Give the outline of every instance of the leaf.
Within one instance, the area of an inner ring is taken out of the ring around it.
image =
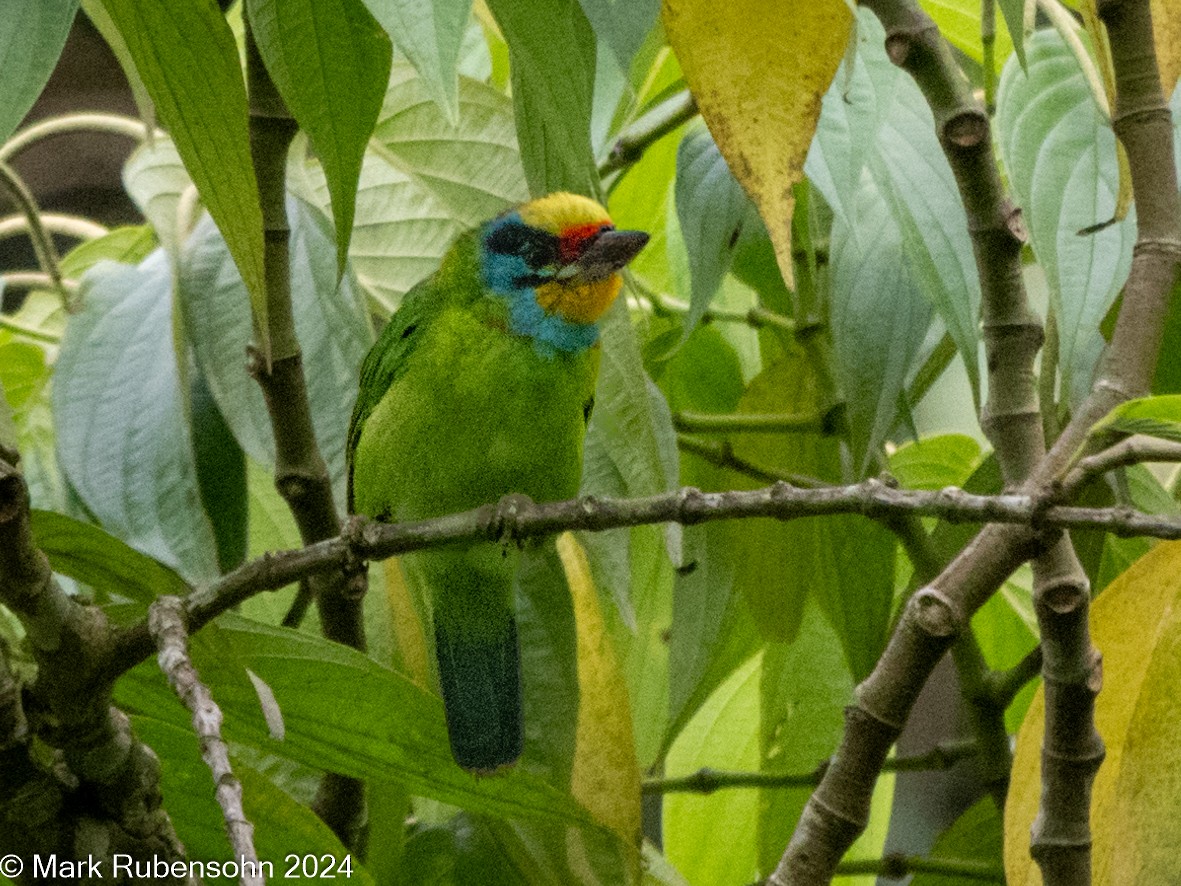
[[[831,319],[834,371],[845,398],[854,468],[858,476],[864,476],[874,462],[881,445],[895,427],[899,399],[916,364],[931,321],[931,309],[901,253],[901,234],[880,191],[872,181],[865,180],[858,194],[853,218],[836,217],[833,221]]]
[[[760,772],[809,773],[830,756],[843,731],[843,711],[853,694],[853,680],[836,638],[814,604],[806,608],[800,631],[793,643],[770,643],[763,654],[760,684]],[[791,789],[777,788],[759,789],[760,809],[757,826],[760,870],[773,870],[813,789],[809,787]]]
[[[669,860],[688,882],[724,886],[744,886],[757,878],[757,853],[756,838],[760,797],[757,791],[735,790],[706,795],[674,793],[665,796],[663,806],[664,851]],[[692,718],[670,748],[665,769],[671,775],[688,775],[704,767],[731,770],[757,770],[760,760],[759,728],[761,679],[763,657],[761,653],[752,657],[727,679]]]
[[[1155,47],[1163,92],[1167,99],[1172,96],[1181,76],[1181,3],[1176,0],[1151,0],[1151,10]]]
[[[487,0],[510,49],[512,90],[519,146],[530,191],[534,196],[564,190],[593,196],[598,183],[590,137],[595,71],[595,35],[577,0]]]
[[[822,3],[775,5],[757,2],[701,3],[690,0],[664,0],[664,23],[668,38],[682,66],[686,80],[723,156],[758,208],[774,244],[782,275],[790,289],[793,279],[790,225],[794,204],[791,186],[802,179],[804,161],[817,124],[821,98],[832,80],[845,49],[851,20],[847,6],[836,0]]]
[[[128,193],[174,261],[178,259],[182,243],[189,233],[193,219],[181,220],[178,215],[181,197],[192,182],[173,141],[165,137],[157,137],[138,146],[124,163],[123,182]]]
[[[999,85],[996,120],[998,148],[1028,226],[1031,246],[1046,274],[1059,331],[1059,361],[1064,399],[1075,404],[1090,389],[1092,372],[1103,345],[1098,326],[1127,277],[1136,228],[1134,213],[1094,234],[1080,235],[1079,230],[1112,219],[1118,187],[1115,135],[1097,107],[1074,58],[1055,30],[1037,32],[1028,44],[1028,76],[1014,63],[1007,64]]]
[[[625,846],[636,846],[640,838],[640,779],[626,686],[607,633],[586,556],[573,535],[566,533],[559,537],[557,545],[573,601],[576,627],[579,698],[578,732],[571,781],[571,794],[602,823],[613,830]]]
[[[1129,400],[1118,406],[1092,428],[1091,434],[1142,434],[1181,443],[1181,395],[1163,395]]]
[[[579,0],[582,9],[599,39],[609,47],[616,63],[622,71],[627,72],[630,68],[634,57],[657,19],[659,11],[659,0]]]
[[[172,273],[163,250],[155,251],[137,267],[101,262],[84,276],[82,292],[83,311],[69,320],[55,372],[53,407],[59,464],[84,504],[106,530],[177,571],[195,584],[217,575],[215,540],[201,505],[172,338]]]
[[[139,116],[145,123],[154,124],[156,119],[155,110],[142,80],[137,72],[126,43],[104,5],[104,0],[80,0],[82,9],[108,46],[115,57],[128,83]]]
[[[238,883],[238,877],[213,877],[213,862],[223,865],[235,858],[226,836],[222,812],[215,799],[216,790],[208,768],[201,758],[199,741],[191,729],[147,716],[132,717],[134,732],[159,756],[161,789],[168,800],[169,813],[191,861],[204,864],[203,881],[207,883]],[[253,826],[255,846],[260,863],[270,863],[261,870],[269,882],[280,882],[292,863],[291,857],[313,857],[324,874],[332,858],[333,873],[344,878],[339,867],[349,852],[307,806],[295,801],[237,754],[230,755],[234,774],[242,784],[242,800],[246,818]],[[372,885],[373,879],[353,856],[349,880]]]
[[[246,7],[255,41],[273,83],[302,130],[306,132],[325,172],[335,220],[338,272],[343,274],[354,220],[356,193],[364,150],[375,125],[390,72],[391,44],[361,0],[252,0]]]
[[[456,73],[460,51],[473,0],[363,0],[371,13],[410,61],[420,76],[429,95],[453,124],[458,115]]]
[[[7,140],[31,108],[45,86],[62,52],[79,4],[79,0],[43,0],[31,3],[26,0],[0,0],[0,20],[5,24],[0,30],[0,70],[4,71],[3,86],[0,90],[0,145]]]
[[[133,548],[97,526],[76,520],[63,514],[33,509],[30,514],[30,526],[36,546],[47,556],[54,571],[88,586],[107,598],[112,596],[130,598],[141,604],[140,615],[146,614],[146,607],[159,596],[169,595],[184,596],[190,589],[189,585],[172,569]]]
[[[749,201],[727,166],[707,129],[701,124],[689,128],[678,149],[675,188],[677,214],[689,259],[692,285],[690,307],[684,318],[684,338],[688,335],[701,319],[728,269],[741,232]]]
[[[871,671],[886,638],[893,592],[894,538],[888,531],[860,517],[808,518],[783,522],[766,519],[747,520],[731,528],[736,568],[735,585],[745,597],[763,638],[779,641],[792,640],[798,630],[807,597],[812,594],[837,632],[855,676],[860,680]],[[730,441],[736,456],[766,469],[805,475],[827,482],[842,482],[840,446],[835,437],[807,434],[748,433],[734,436]],[[740,413],[822,414],[823,378],[801,350],[794,350],[753,379],[738,407]],[[731,488],[754,488],[762,482],[734,473]]]
[[[189,396],[194,462],[202,504],[213,529],[217,550],[219,571],[225,574],[245,562],[248,544],[248,499],[245,457],[212,396],[206,380],[200,371],[189,371]]]
[[[962,487],[978,464],[981,457],[980,444],[973,438],[959,434],[945,434],[903,444],[889,456],[889,470],[904,488],[915,489],[938,490],[948,486]]]
[[[901,234],[901,249],[908,278],[933,305],[950,332],[967,369],[974,396],[979,396],[978,327],[980,288],[967,221],[951,170],[938,142],[929,106],[911,77],[891,63],[884,50],[884,31],[875,16],[863,10],[858,21],[859,51],[854,59],[852,76],[847,76],[847,60],[825,95],[816,137],[805,165],[806,173],[839,218],[849,225],[860,225],[858,198],[866,187],[862,173],[867,167],[888,208],[890,226]]]
[[[1092,604],[1091,619],[1094,645],[1102,651],[1105,688],[1096,699],[1095,723],[1107,746],[1106,758],[1094,782],[1091,818],[1093,841],[1093,882],[1099,884],[1170,882],[1176,867],[1173,848],[1179,840],[1177,817],[1172,814],[1178,803],[1178,781],[1168,776],[1175,756],[1175,736],[1181,727],[1181,709],[1176,690],[1181,672],[1181,543],[1162,542],[1110,585]],[[1010,885],[1041,883],[1040,874],[1029,856],[1030,829],[1040,794],[1039,761],[1045,716],[1043,692],[1039,689],[1019,734],[1014,761],[1012,785],[1005,812],[1005,871]]]
[[[225,20],[214,0],[157,0],[148,4],[132,0],[104,0],[105,8],[127,44],[127,48],[162,121],[168,129],[204,203],[223,234],[245,282],[265,357],[270,358],[264,273],[263,225],[256,178],[251,164],[246,95],[236,44]]]
[[[104,259],[127,264],[138,264],[144,259],[159,245],[153,229],[147,225],[117,227],[100,237],[80,243],[62,258],[61,270],[64,277],[80,277],[95,264]],[[60,301],[55,298],[58,303],[54,308],[60,312],[63,327],[66,313],[60,306]]]
[[[592,818],[566,792],[519,768],[493,778],[476,779],[456,766],[449,751],[441,700],[358,652],[305,632],[265,626],[231,615],[223,615],[215,627],[208,627],[193,638],[191,651],[195,665],[213,691],[225,717],[223,733],[228,742],[239,742],[304,764],[358,778],[400,781],[415,794],[432,797],[489,815],[551,820],[577,826],[595,826]],[[152,664],[145,664],[126,675],[115,688],[119,702],[182,726],[189,718]],[[269,684],[283,713],[287,737],[280,743],[270,738],[247,668]]]
[[[946,858],[995,864],[999,880],[1001,872],[1003,824],[1002,817],[993,801],[987,797],[979,800],[958,818],[953,825],[940,835],[931,850],[930,856],[933,860]],[[912,881],[912,886],[961,886],[963,878],[953,875],[923,872],[916,875]]]
[[[972,0],[922,0],[921,5],[937,24],[941,33],[950,44],[979,65],[983,62],[981,18],[981,4]],[[996,71],[1000,71],[1006,60],[1014,51],[1014,34],[1019,47],[1023,36],[1023,26],[1020,12],[1015,22],[1010,19],[1008,6],[1012,6],[1012,0],[998,0],[1004,19],[998,22],[995,31],[994,60]],[[1021,8],[1019,1],[1016,9]]]
[[[467,227],[474,227],[504,210],[507,206],[527,201],[528,195],[514,128],[511,101],[499,91],[466,77],[460,78],[456,121],[449,121],[429,99],[424,81],[405,63],[395,64],[373,138],[383,148],[382,156],[447,207],[452,217]]]
[[[289,200],[291,295],[296,331],[307,368],[308,396],[320,450],[329,468],[339,504],[343,503],[345,437],[357,386],[358,368],[372,340],[351,275],[337,280],[335,250],[329,225],[314,209],[293,198]],[[215,401],[239,444],[251,458],[270,469],[273,464],[273,440],[268,414],[258,386],[245,370],[245,349],[252,331],[243,285],[218,230],[205,217],[187,242],[179,274],[179,297],[187,331],[201,372],[206,378]]]

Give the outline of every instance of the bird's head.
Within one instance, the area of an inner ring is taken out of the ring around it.
[[[637,255],[650,238],[645,232],[616,230],[605,209],[594,200],[568,193],[553,193],[509,211],[488,222],[480,232],[479,247],[484,283],[493,294],[508,300],[510,323],[514,332],[533,337],[542,350],[577,351],[597,341],[596,321],[617,297],[621,287],[620,270]]]

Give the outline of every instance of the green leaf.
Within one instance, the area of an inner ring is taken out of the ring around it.
[[[159,596],[170,595],[182,596],[190,590],[189,585],[172,569],[133,548],[97,526],[79,521],[59,513],[33,509],[30,516],[30,526],[36,546],[46,554],[54,571],[89,586],[101,595],[100,599],[114,597],[130,598],[141,604],[140,615],[145,614],[147,606]]]
[[[911,77],[891,63],[884,50],[884,32],[876,17],[863,11],[859,19],[860,46],[850,78],[841,70],[825,96],[816,138],[805,168],[810,179],[843,222],[856,228],[862,225],[863,170],[868,168],[887,207],[891,227],[899,233],[908,277],[939,314],[961,353],[975,396],[979,390],[978,351],[979,281],[966,219],[951,170],[937,140],[929,106]]]
[[[810,772],[831,755],[843,732],[843,711],[853,694],[853,680],[833,633],[814,606],[807,607],[798,637],[791,644],[770,643],[763,654],[760,684],[760,771],[792,774]],[[790,789],[772,788],[759,790],[758,849],[761,870],[773,870],[812,791],[811,787]]]
[[[1181,395],[1163,395],[1130,400],[1118,406],[1092,428],[1092,435],[1111,433],[1118,434],[1143,434],[1181,443]]]
[[[922,7],[938,25],[941,33],[950,44],[978,64],[983,63],[983,54],[981,20],[981,4],[975,0],[922,0]],[[1012,0],[997,0],[1005,16],[1004,22],[1010,27],[997,27],[995,33],[994,60],[996,70],[999,71],[1006,60],[1014,51],[1014,42],[1020,44],[1023,30],[1020,0],[1017,1],[1018,18],[1014,21],[1010,20],[1007,5],[1011,5]]]
[[[950,859],[988,863],[995,866],[998,878],[1003,877],[1003,819],[994,802],[986,797],[978,801],[958,818],[936,841],[929,854],[931,860]],[[930,873],[918,873],[912,881],[912,886],[962,886],[964,880],[957,875]]]
[[[757,878],[757,837],[760,799],[758,791],[736,790],[704,795],[673,793],[664,797],[663,820],[664,850],[668,858],[689,882],[716,886],[745,886]],[[763,673],[763,654],[757,654],[735,671],[709,698],[673,743],[665,763],[668,775],[687,775],[705,767],[728,770],[757,770],[760,762],[760,692]]]
[[[83,279],[82,300],[87,309],[71,317],[56,366],[53,405],[59,463],[83,503],[107,531],[180,572],[189,581],[197,584],[217,574],[214,538],[200,502],[188,426],[184,414],[172,334],[172,273],[163,250],[156,250],[136,268],[104,262],[91,269]]]
[[[691,277],[690,309],[684,317],[684,338],[688,335],[703,316],[729,267],[745,221],[754,214],[751,203],[730,171],[704,123],[698,122],[688,128],[678,150],[675,194],[677,215],[688,255]]]
[[[657,19],[660,8],[659,0],[579,0],[581,8],[592,25],[599,39],[609,47],[619,68],[625,72],[629,71],[633,59]]]
[[[515,133],[511,100],[495,89],[463,76],[459,82],[457,120],[449,121],[430,100],[425,83],[405,62],[394,66],[374,136],[385,158],[446,206],[452,218],[471,228],[503,211],[506,207],[529,199]]]
[[[361,0],[254,0],[246,5],[252,31],[268,73],[290,111],[309,138],[325,172],[335,220],[338,271],[343,274],[354,220],[356,193],[365,147],[376,122],[390,72],[391,44]]]
[[[880,447],[895,426],[900,396],[916,364],[931,321],[931,309],[901,251],[901,233],[885,199],[873,182],[865,180],[857,196],[856,213],[849,221],[839,215],[834,219],[832,237],[832,288],[830,310],[835,374],[845,397],[854,469],[860,477],[870,470]]]
[[[592,818],[564,791],[519,767],[495,778],[476,779],[456,766],[449,751],[441,700],[405,678],[349,648],[303,632],[265,626],[228,614],[193,638],[191,651],[195,665],[214,693],[225,717],[224,736],[229,739],[314,767],[358,778],[400,781],[415,793],[495,816],[556,820],[576,826],[594,826]],[[190,719],[152,663],[146,663],[125,676],[115,688],[119,702],[182,726]],[[254,672],[272,688],[287,727],[283,742],[271,739],[246,669]]]
[[[133,0],[103,0],[124,41],[163,124],[167,127],[204,203],[223,234],[246,285],[264,354],[270,355],[264,275],[263,221],[250,151],[246,93],[234,37],[214,0],[156,0],[147,4]]]
[[[146,225],[116,227],[100,237],[80,243],[62,258],[61,270],[64,277],[80,277],[96,263],[105,259],[126,264],[138,264],[150,254],[159,244],[152,228]]]
[[[1137,228],[1134,209],[1122,220],[1095,233],[1080,235],[1078,231],[1112,219],[1119,182],[1115,137],[1109,123],[1098,110],[1076,60],[1055,30],[1038,31],[1029,42],[1027,76],[1016,63],[1007,64],[998,89],[996,123],[998,149],[1028,227],[1031,246],[1046,275],[1059,332],[1059,366],[1064,400],[1077,404],[1090,388],[1093,370],[1104,344],[1099,331],[1100,324],[1127,277]]]
[[[577,0],[489,0],[488,4],[510,47],[512,91],[519,144],[530,190],[534,196],[562,190],[591,195],[596,192],[598,179],[590,138],[590,123],[592,118],[596,44],[593,31]]]
[[[246,466],[244,453],[232,434],[212,395],[204,375],[199,371],[191,371],[189,375],[191,420],[195,466],[202,503],[213,528],[217,548],[219,572],[225,573],[241,565],[246,557],[248,541],[248,506]]]
[[[455,122],[458,116],[456,73],[462,43],[473,0],[365,0],[366,6],[418,72],[428,93],[451,122]]]
[[[337,270],[332,234],[326,220],[315,209],[295,199],[289,199],[291,294],[296,330],[307,372],[308,396],[320,450],[328,466],[339,503],[343,503],[345,438],[357,385],[358,369],[372,338],[351,275],[346,275],[337,286]],[[218,406],[238,442],[251,458],[269,468],[273,465],[273,437],[261,391],[244,369],[246,344],[250,341],[251,325],[243,287],[218,230],[205,218],[199,223],[187,244],[179,276],[179,296],[187,331],[198,363]]]
[[[138,146],[124,163],[123,182],[128,194],[154,230],[161,243],[175,260],[192,223],[192,219],[181,220],[177,214],[182,194],[193,184],[174,142],[167,137],[159,137]]]
[[[49,400],[52,367],[42,346],[20,339],[10,330],[0,328],[0,383],[17,432],[17,449],[21,454],[21,468],[29,488],[30,499],[34,507],[64,507],[64,492],[54,449],[55,431]],[[59,298],[45,293],[32,292],[26,298],[24,304],[16,316],[38,328],[57,324],[63,312]]]
[[[0,19],[4,24],[0,31],[0,69],[4,72],[3,85],[0,89],[0,144],[7,140],[31,108],[45,86],[62,52],[79,4],[79,0],[39,0],[35,3],[24,0],[0,0]]]
[[[134,732],[159,756],[161,789],[167,799],[169,814],[190,860],[206,864],[202,878],[204,883],[238,883],[238,877],[213,876],[212,862],[224,865],[235,858],[226,835],[222,811],[215,800],[216,790],[208,766],[202,761],[200,744],[192,729],[148,716],[132,717]],[[315,858],[319,873],[326,873],[330,865],[338,878],[344,879],[341,866],[349,852],[309,807],[298,802],[236,754],[231,754],[231,766],[242,787],[242,800],[246,819],[253,825],[255,849],[268,882],[281,882],[292,863],[290,856]],[[351,871],[348,881],[371,885],[375,882],[354,856],[350,857]]]
[[[945,434],[907,443],[895,450],[889,457],[889,469],[903,487],[913,489],[938,490],[948,486],[963,486],[979,463],[981,456],[980,444],[973,438],[959,434]]]
[[[19,452],[18,445],[18,435],[12,413],[12,409],[4,392],[3,376],[0,376],[0,450],[13,453]]]

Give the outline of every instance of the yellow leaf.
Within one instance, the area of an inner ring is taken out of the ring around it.
[[[638,879],[640,836],[640,777],[626,686],[607,633],[585,553],[572,534],[565,533],[558,538],[557,546],[571,592],[577,632],[577,669],[580,695],[575,750],[571,779],[571,793],[599,821],[621,837],[625,846],[634,849],[634,879]]]
[[[394,638],[394,644],[403,672],[421,688],[433,691],[427,645],[420,615],[412,597],[398,558],[389,558],[381,563],[384,575],[386,596]]]
[[[663,0],[665,30],[704,119],[729,167],[757,206],[769,232],[785,282],[793,287],[791,224],[794,201],[791,186],[803,179],[803,167],[820,112],[821,102],[845,51],[852,19],[848,8],[842,0],[814,2],[783,2],[779,0]]]
[[[1181,75],[1181,0],[1151,0],[1151,11],[1154,33],[1154,40],[1165,100],[1169,101]]]
[[[1181,842],[1181,817],[1175,813],[1181,801],[1181,776],[1176,767],[1176,739],[1181,727],[1181,542],[1159,544],[1107,587],[1091,608],[1094,643],[1103,654],[1104,687],[1097,699],[1096,724],[1107,746],[1107,757],[1095,781],[1091,817],[1093,836],[1093,883],[1098,886],[1176,882],[1177,847]],[[1040,871],[1029,856],[1030,826],[1036,813],[1040,792],[1040,754],[1045,717],[1043,692],[1039,688],[1019,735],[1005,817],[1005,869],[1009,886],[1042,883]]]

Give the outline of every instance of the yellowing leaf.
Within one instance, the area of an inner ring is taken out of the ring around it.
[[[812,3],[783,3],[772,0],[732,0],[728,2],[702,2],[698,0],[665,0],[663,9],[666,32],[702,114],[718,146],[734,174],[757,205],[770,234],[784,280],[792,286],[791,220],[794,204],[792,186],[803,178],[803,166],[820,112],[821,101],[841,61],[849,35],[852,15],[841,0]]]
[[[382,562],[381,566],[384,576],[385,591],[397,653],[400,658],[403,672],[421,688],[429,690],[433,687],[422,621],[413,600],[398,558],[391,558]]]
[[[1165,100],[1169,100],[1181,74],[1181,0],[1151,0],[1151,9],[1157,58]]]
[[[1103,654],[1104,687],[1097,699],[1096,724],[1107,745],[1107,757],[1095,781],[1091,817],[1093,836],[1093,883],[1097,886],[1175,882],[1176,874],[1176,847],[1181,840],[1181,819],[1175,813],[1181,798],[1181,781],[1176,774],[1176,737],[1181,731],[1181,700],[1176,689],[1181,683],[1181,542],[1160,544],[1108,586],[1092,607],[1093,641]],[[1029,856],[1030,830],[1040,796],[1040,756],[1045,717],[1043,690],[1039,689],[1019,734],[1010,792],[1005,809],[1005,870],[1009,886],[1042,883],[1040,871]]]
[[[620,836],[625,846],[635,848],[634,871],[638,877],[640,833],[640,776],[626,686],[607,633],[586,554],[572,534],[565,533],[558,538],[557,546],[571,592],[577,632],[577,669],[580,695],[576,744],[571,779],[571,793],[596,819]]]

